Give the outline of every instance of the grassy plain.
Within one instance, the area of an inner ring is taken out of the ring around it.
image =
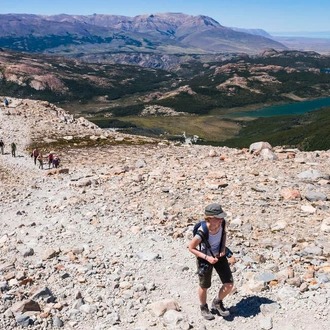
[[[180,136],[184,133],[188,136],[196,135],[204,140],[215,142],[227,139],[238,134],[240,128],[235,121],[226,120],[218,116],[209,115],[205,116],[186,116],[164,117],[150,117],[152,116],[145,117],[112,117],[110,118],[122,122],[131,124],[142,129],[149,130],[155,129],[164,132],[164,136]],[[98,124],[98,118],[88,118],[95,123]],[[103,118],[99,118],[99,120],[104,120]]]

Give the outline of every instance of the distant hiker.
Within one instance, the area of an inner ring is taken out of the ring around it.
[[[47,159],[48,157],[48,166],[50,170],[50,168],[51,164],[53,168],[54,167],[53,160],[54,159],[53,154],[51,151],[50,154],[49,152]]]
[[[60,163],[60,157],[59,159],[58,155],[56,155],[53,160],[53,164],[55,168],[59,168],[58,167]]]
[[[36,165],[37,158],[39,154],[39,151],[37,147],[32,151],[31,157],[35,158],[34,159],[34,164]]]
[[[2,156],[4,153],[4,143],[2,139],[0,141],[0,147]]]
[[[211,287],[212,271],[214,267],[222,283],[217,295],[212,301],[212,309],[216,310],[221,316],[230,316],[229,310],[224,307],[223,300],[231,291],[233,287],[233,277],[226,255],[226,239],[225,220],[226,214],[223,210],[220,204],[214,203],[206,206],[204,220],[195,225],[196,229],[194,236],[190,242],[189,247],[189,251],[194,254],[197,258],[199,280],[198,297],[199,295],[201,315],[208,320],[213,320],[215,317],[210,311],[207,304],[207,290]]]
[[[8,107],[9,103],[8,99],[6,97],[4,101],[5,107]]]
[[[39,163],[39,169],[43,169],[43,157],[41,152],[40,152],[37,157],[37,159]]]
[[[16,151],[17,147],[15,143],[13,141],[11,144],[11,151],[12,157],[16,157]]]

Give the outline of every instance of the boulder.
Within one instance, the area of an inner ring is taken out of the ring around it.
[[[172,310],[176,311],[180,311],[179,305],[178,304],[175,300],[171,299],[163,299],[165,300],[155,302],[150,305],[150,311],[156,316],[160,316],[164,315],[167,311]]]
[[[260,156],[265,160],[278,160],[278,156],[270,149],[266,148],[260,151]]]
[[[254,142],[256,143],[252,143],[249,148],[249,153],[259,153],[262,151],[260,150],[266,149],[273,150],[272,146],[267,142]]]

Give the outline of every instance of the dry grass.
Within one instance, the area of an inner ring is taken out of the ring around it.
[[[239,132],[239,127],[235,122],[224,120],[216,116],[178,116],[174,117],[123,117],[117,118],[121,121],[126,121],[143,128],[161,128],[169,134],[172,135],[181,135],[184,131],[188,136],[197,135],[204,140],[213,141],[221,141],[232,137]]]
[[[48,153],[51,149],[55,154],[59,154],[65,152],[69,149],[86,149],[91,148],[112,146],[121,145],[135,145],[156,144],[158,140],[153,140],[141,138],[134,136],[127,136],[121,140],[116,140],[113,136],[106,139],[101,139],[99,138],[95,140],[90,138],[89,136],[81,137],[75,137],[71,140],[62,139],[58,139],[51,142],[46,142],[38,140],[38,146],[39,150],[47,150]],[[26,149],[27,153],[30,154],[35,147],[37,143],[33,141]]]

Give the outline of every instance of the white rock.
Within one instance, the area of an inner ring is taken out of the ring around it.
[[[330,233],[330,218],[326,218],[325,220],[324,218],[321,224],[321,228],[320,226],[321,231],[328,233]]]

